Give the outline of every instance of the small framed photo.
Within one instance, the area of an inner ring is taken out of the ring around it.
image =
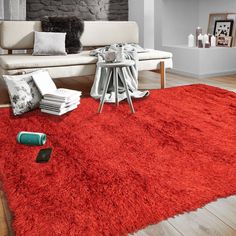
[[[214,35],[217,37],[228,37],[232,36],[232,33],[234,22],[233,20],[218,20],[215,22]]]
[[[220,36],[216,38],[218,39],[217,40],[216,45],[220,47],[231,47],[232,43],[232,37],[224,36]]]
[[[227,15],[229,14],[225,13],[213,13],[209,15],[208,30],[208,34],[209,34],[213,35],[214,34],[215,22],[221,20],[221,21],[226,20],[227,20]]]

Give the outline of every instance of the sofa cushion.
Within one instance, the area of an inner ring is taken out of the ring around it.
[[[81,43],[85,46],[104,46],[117,43],[138,43],[139,39],[138,26],[136,22],[130,21],[85,21],[84,33],[81,38]],[[39,21],[3,21],[0,26],[0,47],[4,49],[10,49],[15,50],[20,49],[32,49],[34,42],[33,31],[42,31],[41,22]],[[49,1],[44,1],[45,2],[51,2]],[[58,4],[60,2],[57,0]],[[66,1],[70,2],[69,0]]]
[[[89,51],[84,51],[78,54],[70,54],[66,56],[33,56],[29,54],[25,54],[5,55],[1,55],[0,58],[0,64],[3,69],[11,70],[14,69],[36,68],[50,67],[67,66],[74,65],[93,64],[97,62],[97,58],[95,57],[89,56]]]
[[[94,64],[97,62],[97,58],[93,56],[89,56],[89,51],[84,51],[78,54],[72,54],[65,56],[33,56],[29,54],[4,55],[0,56],[0,64],[3,69],[8,70],[20,69],[35,68],[57,67],[64,66]],[[137,54],[140,61],[156,60],[167,59],[172,58],[172,54],[168,52],[153,50],[149,50],[149,51]]]
[[[165,59],[172,58],[172,53],[163,51],[155,50],[150,49],[150,50],[144,52],[138,53],[138,57],[140,61],[147,60],[153,60],[158,59],[156,60]]]
[[[41,55],[39,56],[54,55],[67,55],[65,45],[65,41],[66,33],[61,33],[43,32],[39,32],[35,31],[34,45],[33,54],[34,56]]]
[[[84,22],[79,18],[75,16],[63,17],[49,17],[47,16],[43,18],[42,23],[42,28],[44,32],[66,32],[66,39],[65,44],[67,53],[70,54],[76,54],[82,51],[82,45],[80,41],[80,38],[84,30]]]

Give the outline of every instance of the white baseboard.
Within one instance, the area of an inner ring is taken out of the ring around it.
[[[0,108],[6,108],[11,107],[11,104],[2,104],[1,106],[0,104]]]
[[[202,74],[198,75],[200,74],[191,73],[187,72],[174,69],[170,69],[166,70],[170,73],[171,73],[184,76],[189,77],[195,78],[197,79],[201,79],[213,77],[225,76],[232,75],[236,75],[236,70],[232,71],[219,72],[217,73]]]

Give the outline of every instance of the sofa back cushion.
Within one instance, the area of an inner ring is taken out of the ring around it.
[[[85,21],[85,27],[84,32],[81,38],[82,46],[103,46],[112,44],[117,43],[138,43],[138,27],[136,22],[126,21]],[[5,21],[0,24],[0,47],[4,49],[12,50],[25,49],[32,49],[34,44],[34,31],[42,31],[41,22],[39,21]]]
[[[85,46],[104,46],[113,44],[118,43],[139,43],[139,35],[138,26],[136,22],[130,21],[85,21],[85,27],[84,32],[81,38],[82,44]]]
[[[0,46],[1,48],[10,50],[17,49],[32,49],[34,44],[34,31],[42,31],[41,25],[41,21],[3,21],[0,26]]]

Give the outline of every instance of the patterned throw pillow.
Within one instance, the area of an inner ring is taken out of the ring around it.
[[[11,103],[14,115],[20,115],[24,113],[34,109],[38,107],[42,97],[36,85],[33,80],[32,74],[26,74],[22,75],[18,75],[14,76],[7,75],[3,75],[3,77],[6,83],[8,90]]]

